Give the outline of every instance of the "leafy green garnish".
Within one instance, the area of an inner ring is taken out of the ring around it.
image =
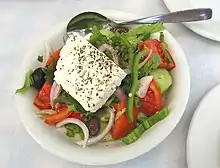
[[[53,83],[54,75],[54,71],[56,70],[57,60],[55,59],[53,59],[51,65],[50,65],[44,69],[45,76],[45,80],[51,83]]]
[[[126,37],[126,36],[123,35],[125,34],[121,34],[117,32],[115,33],[116,37],[118,37],[121,43],[128,49],[133,49],[133,47]]]
[[[33,80],[31,76],[33,72],[32,68],[31,70],[30,68],[27,73],[26,73],[24,85],[19,89],[16,90],[16,93],[25,94],[31,86],[33,84]]]
[[[139,34],[138,37],[140,39],[143,41],[150,39],[150,34],[149,33],[145,33],[143,34]]]
[[[159,39],[162,44],[164,41],[164,33],[162,32],[160,32],[160,36]]]
[[[41,55],[39,55],[37,59],[38,61],[42,63],[43,61],[43,56]]]
[[[173,62],[167,50],[164,50],[164,54],[166,59],[168,63]]]
[[[64,103],[68,105],[68,111],[71,111],[74,110],[72,111],[80,113],[85,117],[84,122],[90,121],[89,120],[91,116],[92,118],[93,113],[91,113],[85,110],[77,100],[76,100],[70,95],[66,92],[64,91],[62,91],[58,98],[57,98],[53,101],[53,105],[54,105],[59,102],[60,103]]]
[[[130,34],[128,35],[133,35],[144,34],[148,33],[146,34],[150,34],[164,30],[165,28],[163,25],[163,23],[159,22],[156,23],[147,25],[143,25],[136,28],[130,29],[128,33]]]
[[[132,45],[127,39],[124,35],[125,34],[120,34],[117,32],[116,31],[116,36],[120,39],[121,43],[121,45],[122,45],[126,48],[128,55],[128,65],[129,69],[131,69],[134,55],[135,55],[135,47],[133,46]]]
[[[100,33],[105,36],[109,39],[115,35],[115,33],[110,30],[106,29],[102,29],[101,31],[100,29]]]
[[[121,68],[126,68],[131,67],[133,57],[135,54],[135,48],[137,47],[132,46],[130,42],[129,42],[125,36],[125,34],[120,34],[117,32],[116,31],[115,36],[112,37],[111,40],[113,46],[117,52],[117,54],[119,58],[119,64]]]
[[[73,138],[77,135],[75,134],[79,134],[82,140],[83,138],[84,140],[84,135],[81,128],[77,125],[75,124],[70,123],[63,126],[65,127],[67,132],[66,133],[67,136],[71,138]]]
[[[74,104],[70,104],[69,106],[68,104],[68,111],[77,111],[77,109],[75,105]]]
[[[92,45],[96,46],[100,46],[101,44],[108,43],[108,38],[100,32],[100,30],[96,27],[98,26],[93,26],[92,29],[92,35],[90,37],[89,41]]]
[[[144,41],[150,38],[150,35],[153,33],[161,31],[165,29],[162,23],[160,22],[158,22],[154,24],[144,25],[134,28],[130,29],[126,34],[125,32],[125,35],[128,40],[133,46],[137,46],[138,43],[142,41]]]
[[[139,70],[139,79],[147,75],[153,70],[157,69],[159,67],[160,63],[160,56],[156,53],[155,53],[152,58],[150,58],[146,64]]]
[[[134,28],[131,29],[127,32],[121,34],[117,32],[112,32],[114,31],[104,29],[100,30],[97,26],[93,26],[92,29],[92,34],[89,40],[90,43],[97,47],[105,43],[111,44],[114,49],[115,49],[118,56],[119,64],[121,68],[125,69],[129,68],[130,70],[132,65],[131,65],[134,55],[136,55],[137,47],[140,42],[150,39],[150,35],[153,33],[164,30],[164,27],[162,23],[159,22],[154,24],[144,25]],[[111,58],[111,53],[107,52],[105,52],[106,55]]]
[[[78,112],[84,114],[86,114],[87,113],[77,100],[75,100],[72,96],[67,93],[68,92],[63,91],[58,98],[55,99],[53,103],[54,105],[58,102],[67,104],[68,106],[68,111],[74,110],[72,111]]]
[[[169,53],[168,52],[168,44],[164,41],[162,42],[161,43],[163,50],[163,52],[165,56],[166,60],[168,63],[173,62],[172,58],[171,58]]]

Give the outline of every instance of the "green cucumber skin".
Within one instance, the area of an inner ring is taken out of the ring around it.
[[[152,75],[154,80],[156,81],[160,89],[162,94],[166,92],[170,87],[172,84],[172,78],[170,74],[166,69],[159,68],[155,70],[154,70],[149,74]]]
[[[122,138],[122,142],[126,144],[127,145],[128,145],[138,140],[144,133],[146,131],[151,128],[151,127],[165,118],[169,115],[169,110],[166,108],[163,109],[154,115],[148,118],[135,128],[131,133],[126,136],[127,137]]]

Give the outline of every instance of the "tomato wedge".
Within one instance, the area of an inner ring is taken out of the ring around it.
[[[50,66],[53,62],[53,60],[57,60],[56,61],[59,59],[60,55],[60,49],[58,50],[51,54],[51,55],[47,61],[46,64],[46,66]]]
[[[67,118],[75,118],[80,120],[83,121],[84,119],[83,115],[79,113],[73,111],[69,111],[68,113],[68,106],[66,104],[62,103],[56,103],[55,108],[56,114],[50,115],[46,117],[45,122],[50,125],[53,125],[58,123],[62,121]]]
[[[81,114],[77,112],[72,111],[70,112],[71,114],[70,113],[69,118],[74,118],[78,119],[82,121],[84,121],[84,116]]]
[[[59,111],[55,111],[58,113],[51,115],[47,116],[45,120],[45,124],[46,123],[50,125],[53,125],[58,123],[69,117],[71,113],[69,112],[68,111],[68,107],[64,108],[60,108]]]
[[[82,121],[84,120],[84,118],[82,114],[72,111],[68,111],[68,106],[65,104],[61,103],[57,103],[55,106],[55,108],[56,114],[53,114],[46,117],[45,122],[46,123],[50,125],[53,125],[58,123],[66,119],[67,118],[74,118],[78,119]]]
[[[119,139],[125,136],[132,131],[132,129],[136,126],[138,111],[139,110],[135,107],[134,106],[133,113],[134,117],[134,121],[132,122],[129,121],[127,117],[126,112],[120,115],[120,117],[116,120],[112,129],[111,136],[112,134],[113,139]],[[125,108],[126,108],[126,101],[122,101],[124,102],[117,103],[114,107],[116,111],[116,115],[118,113]]]
[[[50,91],[52,86],[49,82],[45,82],[44,84],[35,98],[34,103],[35,106],[42,110],[45,109],[50,109],[52,108],[50,102]]]
[[[58,102],[58,103],[55,104],[54,109],[57,113],[62,112],[60,111],[65,110],[69,107],[68,106],[67,104]]]
[[[140,110],[142,112],[147,116],[151,116],[155,114],[158,111],[162,109],[162,95],[160,89],[157,84],[153,79],[150,84],[149,88],[144,98],[140,99],[141,103]]]
[[[171,69],[175,68],[175,63],[170,53],[167,49],[164,50],[162,45],[159,40],[153,39],[151,40],[147,40],[143,42],[142,41],[139,45],[139,49],[142,50],[146,48],[149,50],[152,50],[152,55],[156,53],[158,53],[160,57],[160,63],[159,67],[162,68],[164,68],[168,70],[173,70]]]
[[[60,102],[56,103],[55,107],[55,111],[58,113],[62,112],[64,110],[68,110],[68,105],[64,103],[58,103]],[[68,118],[74,118],[78,119],[82,121],[84,120],[84,116],[80,113],[73,111],[69,111],[70,115],[69,113]]]

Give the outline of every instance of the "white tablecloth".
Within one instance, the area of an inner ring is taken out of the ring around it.
[[[168,12],[163,2],[159,0],[111,0],[109,1],[101,0],[11,0],[0,0],[0,86],[1,90],[0,103],[0,168],[78,168],[89,167],[68,162],[57,157],[49,153],[36,143],[27,133],[20,122],[19,117],[15,108],[11,102],[12,93],[10,85],[17,78],[13,75],[19,67],[26,49],[34,42],[38,40],[45,32],[61,21],[69,17],[74,13],[84,10],[101,9],[117,9],[135,13],[141,15],[149,15],[164,12]],[[173,132],[158,146],[147,154],[130,161],[121,164],[105,167],[114,168],[124,167],[131,168],[135,167],[142,168],[187,168],[185,155],[186,150],[185,148],[187,133],[191,118],[199,102],[208,90],[220,82],[220,43],[209,40],[199,36],[180,24],[175,24],[167,26],[169,30],[181,45],[185,53],[191,69],[191,92],[189,102],[184,115],[182,119]]]

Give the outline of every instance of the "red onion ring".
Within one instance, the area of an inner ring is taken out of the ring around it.
[[[153,50],[151,48],[147,56],[144,60],[145,61],[143,61],[139,64],[138,69],[139,69],[144,66],[151,56],[153,52]]]
[[[65,124],[72,123],[78,125],[82,130],[84,134],[84,140],[81,141],[81,144],[78,144],[83,146],[83,148],[85,148],[88,142],[89,136],[89,131],[87,127],[81,120],[74,118],[68,118],[56,124],[56,128],[57,126],[58,128],[64,126]]]
[[[117,98],[121,101],[127,100],[126,99],[126,95],[123,90],[122,88],[118,87],[115,93]]]
[[[50,95],[50,101],[52,107],[53,105],[53,101],[60,95],[62,88],[61,90],[61,86],[56,83],[56,81],[54,81],[51,88]]]
[[[114,115],[114,110],[110,108],[109,107],[108,111],[110,114],[110,118],[108,123],[106,127],[102,132],[103,133],[101,133],[95,137],[89,138],[87,142],[87,145],[91,145],[96,143],[100,141],[108,134],[112,127],[114,123],[115,113]],[[82,145],[84,144],[84,140],[76,142],[78,145]]]

